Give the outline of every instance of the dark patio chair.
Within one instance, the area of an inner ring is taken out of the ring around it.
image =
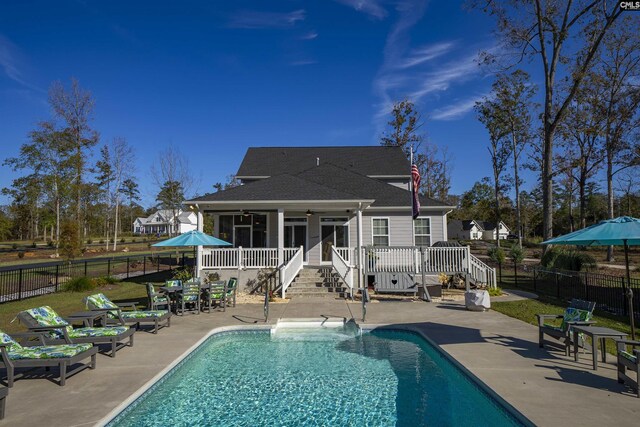
[[[638,398],[640,398],[640,341],[622,340],[616,340],[617,348],[617,360],[618,382],[622,384],[626,383],[634,389]],[[627,373],[627,370],[635,373],[635,378],[630,377]]]
[[[177,314],[184,315],[184,313],[188,308],[200,315],[200,310],[201,290],[199,281],[187,281],[182,284],[182,291],[177,293],[177,297],[176,310]]]
[[[159,327],[170,327],[171,312],[167,310],[153,310],[141,311],[137,310],[136,304],[132,302],[128,303],[114,303],[101,293],[84,297],[85,304],[89,310],[107,312],[107,325],[112,324],[123,326],[128,325],[136,325],[138,330],[141,323],[151,323],[154,325],[153,334],[157,333]],[[124,311],[124,308],[132,309],[132,311]]]
[[[148,298],[148,306],[150,310],[156,310],[160,307],[164,307],[169,311],[171,310],[170,303],[170,299],[165,295],[161,293],[156,292],[153,283],[146,283],[147,294]]]
[[[539,334],[539,347],[544,348],[544,334],[561,341],[564,346],[566,356],[569,356],[572,337],[571,326],[576,325],[589,325],[597,322],[591,321],[593,311],[596,303],[577,299],[572,299],[569,306],[565,311],[563,315],[535,314],[538,320]],[[554,319],[563,319],[559,326],[546,322]],[[586,347],[586,344],[581,336],[579,346]]]
[[[212,282],[209,286],[209,288],[204,290],[203,295],[203,302],[204,304],[203,309],[206,308],[209,313],[210,313],[214,303],[218,306],[223,308],[223,311],[226,311],[226,305],[228,290],[226,282],[223,280]]]
[[[96,355],[99,349],[88,343],[78,344],[23,346],[6,333],[0,331],[0,366],[7,369],[7,386],[12,387],[15,380],[15,370],[19,368],[32,368],[58,366],[59,370],[59,385],[64,387],[67,377],[75,374],[87,368],[94,369],[96,365]],[[0,397],[0,415],[4,415],[4,398]],[[87,358],[91,358],[89,363],[80,363]],[[44,334],[42,334],[40,343],[44,345]],[[71,370],[67,369],[79,363],[80,364]]]

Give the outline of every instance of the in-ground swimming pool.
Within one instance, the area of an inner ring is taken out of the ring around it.
[[[110,422],[109,426],[350,426],[462,426],[479,425],[502,426],[522,425],[521,421],[475,383],[435,348],[416,333],[399,330],[375,330],[360,336],[350,336],[333,331],[309,333],[299,332],[272,335],[267,331],[234,331],[213,335]]]

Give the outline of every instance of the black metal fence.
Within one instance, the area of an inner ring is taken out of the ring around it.
[[[187,265],[193,265],[193,252],[177,252],[173,251],[148,255],[136,255],[69,261],[60,261],[18,266],[12,266],[0,267],[0,303],[18,300],[35,296],[60,291],[65,283],[74,278],[85,276],[90,277],[98,277],[107,276],[122,279],[164,271]]]
[[[531,269],[532,279],[529,283],[535,293],[563,299],[577,298],[595,302],[598,309],[617,315],[628,315],[628,304],[625,294],[627,285],[625,277],[588,272],[578,272],[535,267]],[[634,316],[640,319],[640,279],[632,278],[630,285],[634,293],[633,308]]]

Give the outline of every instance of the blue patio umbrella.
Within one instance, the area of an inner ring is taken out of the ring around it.
[[[542,244],[559,244],[583,246],[600,246],[623,245],[625,254],[627,286],[626,295],[628,300],[629,308],[631,332],[632,339],[635,339],[634,317],[633,310],[633,292],[631,288],[629,259],[628,256],[628,249],[630,245],[636,246],[640,245],[640,219],[624,216],[613,219],[605,220],[583,229],[542,242]]]
[[[194,260],[195,258],[195,251],[197,246],[231,246],[232,244],[223,240],[214,237],[200,231],[193,230],[175,237],[153,244],[154,247],[187,247],[191,246],[194,247]],[[195,276],[195,270],[196,266],[194,264],[194,278]]]

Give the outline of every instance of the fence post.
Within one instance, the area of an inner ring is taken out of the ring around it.
[[[84,276],[87,276],[87,260],[85,260],[84,263]]]
[[[160,254],[157,254],[156,260],[157,262],[157,272],[160,272]]]
[[[143,255],[143,276],[146,275],[146,255]]]
[[[130,269],[129,265],[130,265],[129,261],[129,257],[127,257],[126,260],[127,264],[126,277],[128,280],[129,276],[129,267]]]
[[[181,268],[182,266],[184,269],[185,263],[185,254],[186,253],[182,252],[181,264]]]
[[[559,300],[560,298],[560,290],[558,274],[557,270],[554,269],[554,273],[556,288],[556,295]]]
[[[582,276],[584,276],[584,284],[585,298],[588,302],[589,298],[589,287],[588,283],[589,279],[589,274],[586,273]]]
[[[22,294],[23,270],[21,267],[19,270],[19,293],[18,291],[19,296],[19,300],[22,300]]]
[[[533,287],[534,291],[537,291],[537,268],[534,267],[533,270]]]
[[[108,259],[107,270],[107,274],[108,278],[110,275],[111,265],[111,261],[112,260]]]
[[[56,265],[55,283],[56,293],[59,289],[59,264]]]

